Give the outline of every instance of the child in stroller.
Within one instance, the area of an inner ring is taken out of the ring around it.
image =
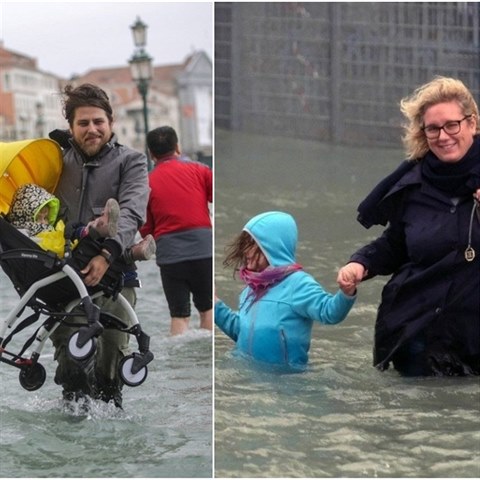
[[[60,206],[59,201],[56,197],[40,186],[31,183],[20,186],[15,192],[6,218],[11,224],[37,242],[42,248],[52,250],[63,258],[64,252],[64,242],[62,237],[63,221],[58,222],[62,225],[59,231],[55,229],[55,225]],[[67,239],[74,243],[88,235],[95,240],[115,236],[118,228],[119,206],[115,199],[110,198],[105,205],[102,215],[92,220],[86,225],[78,224],[70,225],[67,229]],[[139,242],[125,251],[123,255],[125,262],[130,264],[136,261],[148,260],[155,254],[156,244],[153,236],[148,235]]]
[[[13,197],[13,192],[20,186],[26,183],[39,184],[52,192],[61,171],[61,152],[56,144],[48,139],[1,144],[3,154],[0,159],[0,265],[12,282],[21,300],[7,314],[6,318],[0,320],[0,362],[20,369],[19,381],[22,387],[29,391],[38,390],[46,380],[46,370],[39,362],[41,352],[47,340],[59,325],[69,325],[69,318],[81,316],[85,321],[69,339],[67,351],[73,360],[86,369],[91,369],[97,339],[105,329],[114,329],[136,336],[139,352],[124,356],[118,370],[121,380],[130,387],[140,385],[147,377],[147,364],[152,361],[153,355],[149,350],[149,337],[143,331],[134,310],[121,294],[126,262],[118,260],[112,264],[99,285],[87,288],[82,280],[81,271],[91,257],[100,253],[101,244],[89,236],[82,238],[74,250],[63,258],[53,252],[41,249],[37,243],[20,232],[6,219],[5,214]],[[101,296],[111,297],[128,313],[128,322],[123,322],[103,310],[92,301]],[[48,317],[18,351],[7,350],[7,346],[16,334],[34,324],[43,314]],[[21,315],[27,307],[33,311],[32,315],[20,321]],[[25,162],[31,162],[33,152],[38,158],[26,169]],[[13,148],[13,156],[8,157]],[[21,144],[12,147],[11,143]],[[28,357],[27,348],[31,352]]]

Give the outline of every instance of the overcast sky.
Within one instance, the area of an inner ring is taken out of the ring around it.
[[[152,57],[154,66],[182,63],[193,50],[204,50],[213,62],[213,2],[152,2],[95,1],[29,2],[0,0],[0,39],[6,48],[36,58],[39,69],[68,79],[74,74],[83,74],[93,68],[126,66],[134,51],[133,39],[130,27],[138,16],[148,25],[146,51]]]

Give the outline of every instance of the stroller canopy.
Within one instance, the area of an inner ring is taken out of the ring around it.
[[[0,142],[0,213],[7,213],[15,191],[20,186],[27,183],[34,183],[44,188],[51,193],[55,190],[62,171],[63,164],[61,147],[51,139],[31,139],[22,141],[8,142]]]

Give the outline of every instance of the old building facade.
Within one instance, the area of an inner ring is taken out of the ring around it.
[[[36,59],[23,54],[8,50],[0,42],[0,141],[10,141],[28,138],[45,137],[51,129],[66,127],[66,123],[61,114],[61,105],[59,91],[61,80],[58,76],[38,70]]]
[[[111,101],[115,117],[114,131],[118,134],[120,141],[140,151],[145,150],[145,136],[143,114],[143,102],[136,85],[132,80],[129,65],[113,68],[92,69],[84,74],[68,80],[38,69],[37,60],[26,55],[8,50],[0,43],[0,141],[10,141],[22,139],[46,137],[52,129],[69,127],[62,115],[61,90],[66,83],[77,85],[87,82],[97,84],[106,91]],[[194,157],[211,155],[212,145],[212,63],[204,51],[197,51],[188,56],[183,63],[171,65],[153,67],[153,78],[150,84],[147,99],[149,129],[164,125],[170,125],[178,131],[185,154]]]

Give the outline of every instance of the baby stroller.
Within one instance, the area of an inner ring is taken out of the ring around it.
[[[46,370],[39,362],[40,355],[47,340],[60,324],[68,325],[69,317],[85,317],[85,323],[70,337],[67,348],[68,353],[75,361],[82,361],[91,357],[95,352],[96,340],[106,328],[114,328],[135,336],[137,340],[139,352],[124,357],[119,366],[119,374],[125,384],[133,387],[142,384],[147,376],[147,364],[153,360],[153,354],[149,350],[150,337],[143,332],[135,312],[121,293],[123,282],[123,270],[121,262],[113,262],[100,284],[92,288],[86,287],[79,272],[93,255],[97,254],[101,247],[95,240],[84,239],[70,252],[67,244],[64,258],[58,257],[55,253],[43,250],[39,245],[12,226],[5,217],[15,190],[24,183],[35,183],[53,192],[59,180],[62,168],[62,153],[58,144],[48,138],[15,142],[0,143],[0,266],[12,282],[21,299],[0,323],[0,362],[19,369],[19,383],[25,389],[31,391],[39,389],[46,380]],[[114,298],[128,313],[129,325],[101,310],[92,300],[103,295]],[[43,316],[48,316],[19,350],[12,351],[7,349],[10,342],[18,333],[36,323]],[[34,312],[26,318],[19,320],[27,307]]]

